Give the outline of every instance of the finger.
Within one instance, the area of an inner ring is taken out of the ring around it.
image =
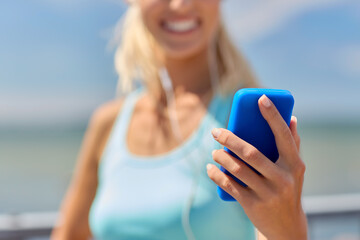
[[[248,167],[245,163],[234,157],[224,150],[220,149],[222,150],[213,150],[212,154],[214,161],[215,161],[221,165],[233,175],[237,178],[244,182],[244,183],[257,192],[262,192],[266,190],[264,183],[265,179],[261,176],[256,173]]]
[[[290,124],[290,128],[291,132],[296,144],[298,152],[300,149],[300,138],[297,131],[297,118],[294,116],[292,116]]]
[[[284,159],[293,159],[295,153],[297,155],[297,150],[296,145],[290,130],[286,123],[278,111],[275,106],[267,96],[263,95],[259,99],[258,104],[259,102],[259,108],[264,118],[268,123],[274,135],[279,154],[280,156],[284,156]]]
[[[259,151],[255,147],[238,137],[229,130],[218,128],[214,128],[212,132],[214,139],[218,141],[221,144],[229,149],[234,153],[240,158],[251,166],[267,178],[271,179],[276,173],[277,175],[276,165],[267,158]]]
[[[214,165],[212,164],[208,164],[207,167],[207,173],[210,179],[217,185],[233,197],[241,204],[245,203],[248,198],[249,200],[251,193],[250,195],[249,189],[245,188],[238,183],[231,177],[224,173]]]

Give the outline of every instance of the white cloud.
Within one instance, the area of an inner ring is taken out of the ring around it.
[[[224,2],[223,11],[225,21],[233,38],[243,43],[253,41],[265,36],[270,33],[271,33],[287,23],[291,19],[307,11],[330,6],[337,4],[344,4],[355,0],[277,0],[229,0]]]

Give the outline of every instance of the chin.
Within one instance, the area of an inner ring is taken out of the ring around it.
[[[197,42],[199,43],[185,44],[180,45],[178,44],[168,44],[161,46],[164,50],[165,56],[172,59],[180,60],[184,60],[198,56],[205,52],[208,47],[208,45],[203,43]]]

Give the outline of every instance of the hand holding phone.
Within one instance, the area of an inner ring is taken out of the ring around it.
[[[261,114],[258,104],[258,99],[265,94],[273,103],[289,127],[294,103],[294,99],[291,93],[287,90],[273,89],[267,89],[245,88],[236,92],[233,99],[228,125],[228,129],[237,136],[255,147],[269,159],[275,163],[279,156],[273,133],[268,124]],[[235,201],[235,199],[220,187],[218,187],[218,193],[220,198],[226,201]],[[241,185],[246,186],[243,182],[236,178],[223,167],[220,167],[222,171],[231,176]],[[241,160],[237,155],[225,147],[224,149],[233,156]],[[245,162],[253,170],[258,173],[258,172]]]
[[[226,129],[216,128],[212,130],[213,137],[217,142],[231,150],[233,154],[224,149],[214,150],[212,154],[214,160],[235,176],[237,180],[226,174],[212,164],[207,164],[207,173],[210,179],[228,193],[225,197],[231,195],[242,207],[247,216],[258,230],[268,239],[282,239],[307,240],[307,220],[301,204],[301,196],[305,170],[305,165],[299,154],[300,138],[297,132],[297,118],[290,117],[294,98],[288,96],[288,91],[282,98],[284,92],[275,90],[275,95],[270,94],[273,90],[256,89],[252,90],[244,90],[247,94],[246,101],[241,100],[242,96],[238,96],[237,105],[243,109],[251,108],[245,111],[238,109],[231,113],[229,129],[232,129],[231,122],[235,123],[234,132],[244,128],[245,135],[238,133],[241,137]],[[270,140],[275,142],[275,155],[271,154],[274,150],[265,153]],[[271,135],[264,135],[263,124],[271,129]],[[244,127],[235,120],[240,117],[243,124],[243,117],[247,118]],[[240,113],[247,114],[242,117]],[[245,182],[248,187],[243,187]],[[255,172],[255,168],[261,175]]]

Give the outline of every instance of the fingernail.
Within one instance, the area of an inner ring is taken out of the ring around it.
[[[297,117],[296,116],[292,116],[295,123],[297,123]]]
[[[216,128],[212,129],[212,132],[211,132],[214,138],[218,138],[221,132],[222,131],[218,128]]]
[[[264,107],[269,108],[271,105],[271,103],[268,97],[264,94],[263,94],[261,98],[261,103]]]
[[[207,164],[206,168],[207,168],[208,171],[212,169],[211,168],[214,166],[211,164]]]
[[[212,156],[214,156],[214,153],[217,151],[215,150],[212,151]]]

